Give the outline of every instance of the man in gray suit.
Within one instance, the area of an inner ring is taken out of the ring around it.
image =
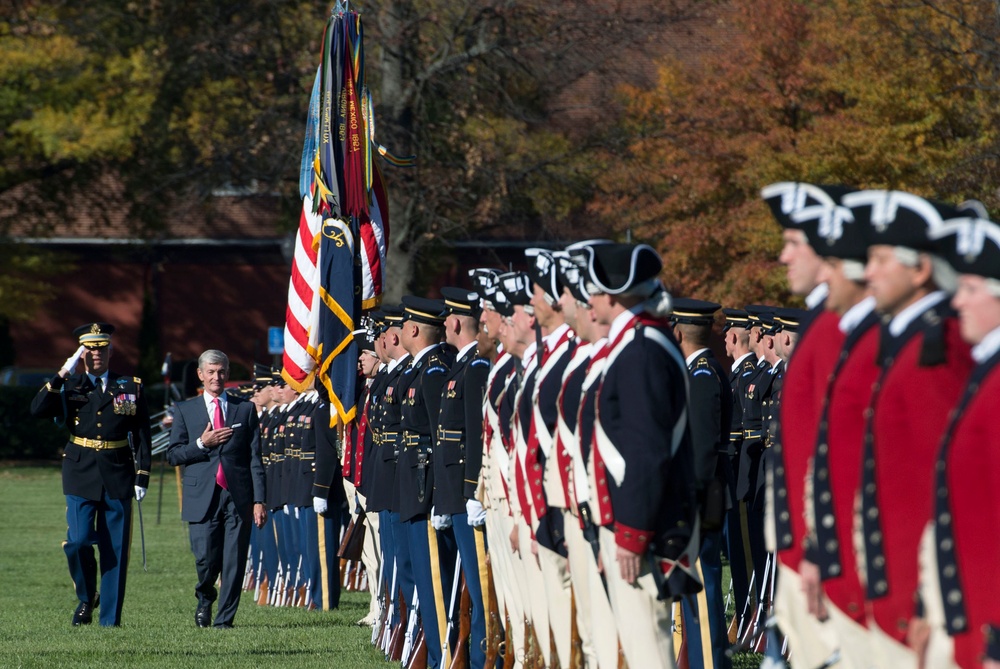
[[[229,358],[219,350],[206,350],[198,359],[198,375],[204,386],[204,394],[177,405],[167,453],[168,462],[174,466],[183,465],[182,519],[188,521],[192,551],[195,555],[198,583],[195,590],[198,601],[195,617],[197,627],[209,627],[212,623],[211,607],[218,594],[219,604],[214,624],[215,628],[231,628],[240,598],[251,530],[251,520],[260,528],[265,522],[265,477],[261,454],[258,417],[253,403],[225,394],[225,384],[229,371]],[[214,584],[221,573],[221,589],[217,594]]]

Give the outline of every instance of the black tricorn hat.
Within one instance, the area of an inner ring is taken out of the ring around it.
[[[970,274],[1000,280],[1000,224],[981,218],[958,218],[945,223],[936,239],[936,254],[943,258],[960,274]]]
[[[721,308],[720,304],[703,300],[690,298],[673,298],[672,303],[672,312],[669,319],[676,323],[699,325],[712,325],[714,321],[714,314]]]
[[[78,327],[73,330],[73,335],[78,337],[79,343],[86,347],[105,347],[109,345],[111,341],[111,335],[115,330],[115,326],[102,322],[93,322]]]
[[[558,281],[558,274],[557,261],[552,251],[540,248],[529,248],[524,251],[525,256],[529,263],[529,268],[528,272],[534,284],[540,286],[545,293],[553,300],[558,300],[561,291]]]
[[[802,182],[778,182],[764,187],[761,191],[761,196],[768,205],[776,221],[784,228],[794,229],[801,228],[804,223],[811,222],[818,223],[824,219],[846,215],[838,211],[841,207],[842,196],[857,190],[843,185],[820,185]]]
[[[875,190],[851,192],[842,198],[842,203],[850,208],[855,220],[865,235],[869,245],[900,246],[931,253],[938,250],[937,238],[941,235],[945,221],[967,217],[969,212],[948,204],[930,200],[914,194],[901,191]]]
[[[611,243],[591,245],[584,248],[589,257],[587,268],[588,293],[602,293],[615,295],[626,294],[641,284],[656,278],[663,267],[661,257],[651,246],[644,244]]]
[[[524,272],[510,272],[499,275],[498,279],[498,293],[502,292],[507,301],[513,306],[519,305],[526,306],[530,304],[533,293],[532,290],[532,282],[530,276]]]

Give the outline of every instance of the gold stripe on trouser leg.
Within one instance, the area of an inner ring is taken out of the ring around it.
[[[779,563],[779,567],[774,602],[774,615],[781,630],[788,639],[788,647],[795,666],[810,668],[822,665],[830,656],[837,647],[836,631],[832,625],[820,621],[808,612],[808,605],[802,587],[801,578],[797,571]],[[837,663],[838,669],[846,669],[843,664]]]
[[[477,571],[479,582],[484,614],[484,619],[486,630],[486,639],[488,644],[492,628],[492,622],[490,618],[491,605],[490,600],[490,593],[489,574],[487,566],[487,556],[485,542],[485,526],[472,527],[475,544],[477,560]]]
[[[700,631],[700,640],[702,656],[702,660],[704,669],[712,669],[714,666],[714,661],[710,623],[708,615],[707,589],[703,587],[697,595],[698,616]],[[695,567],[699,580],[704,583],[704,576],[702,568],[702,562],[699,556],[695,563]],[[691,644],[690,636],[689,634],[688,652],[690,652]]]
[[[327,611],[331,609],[331,596],[329,584],[330,582],[327,555],[327,544],[325,519],[322,515],[316,514],[316,518],[318,533],[318,551],[322,584],[321,582],[322,599],[321,604],[322,610]]]
[[[930,628],[930,636],[926,652],[924,666],[945,669],[957,669],[954,657],[954,641],[947,631],[940,583],[933,525],[928,523],[922,536],[919,551],[919,590],[924,607],[926,621]]]
[[[672,602],[670,606],[672,625],[672,639],[675,661],[677,660],[683,644],[684,630],[683,617],[681,607],[679,602]]]
[[[446,604],[441,574],[440,555],[438,548],[437,532],[428,520],[427,526],[430,557],[431,575],[435,601],[434,603],[437,614],[439,637],[437,642],[443,650],[443,667],[450,667],[451,653],[450,645],[447,641],[447,627]],[[434,640],[427,640],[431,644]]]
[[[571,585],[566,558],[544,547],[538,546],[539,563],[544,582],[549,624],[555,644],[560,666],[566,668],[570,667],[571,627],[572,629]],[[548,513],[562,513],[557,509],[550,509]]]
[[[608,584],[611,606],[614,613],[621,643],[628,665],[633,668],[656,667],[671,669],[676,667],[671,626],[671,611],[669,605],[657,599],[657,590],[647,563],[643,561],[637,581],[631,585],[626,583],[621,576],[614,533],[602,527],[600,531],[601,552]]]
[[[576,607],[576,619],[585,667],[594,667],[597,661],[594,645],[590,614],[591,604],[590,582],[587,564],[587,554],[592,552],[590,545],[584,538],[577,518],[567,510],[563,510],[566,542],[568,555],[569,571]]]
[[[538,561],[531,551],[532,541],[529,528],[523,518],[516,519],[519,541],[519,548],[530,610],[530,619],[533,625],[539,644],[541,653],[546,667],[551,666],[551,652],[549,620],[544,579]]]
[[[750,535],[747,506],[745,501],[741,500],[739,504],[740,525],[744,556],[744,560],[746,571],[747,582],[751,584],[748,595],[750,603],[748,611],[751,616],[757,603],[756,593],[757,585],[752,583],[752,579],[754,572],[753,558],[749,539]],[[737,602],[736,611],[737,617],[741,615],[745,602]]]

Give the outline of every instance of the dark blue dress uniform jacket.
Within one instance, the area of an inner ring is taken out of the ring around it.
[[[69,441],[65,447],[62,464],[64,494],[77,496],[96,501],[101,499],[105,490],[111,499],[127,499],[134,496],[134,486],[148,487],[151,464],[151,439],[150,420],[141,379],[124,375],[108,372],[108,388],[103,392],[97,392],[87,374],[75,374],[64,379],[55,375],[31,402],[31,415],[40,418],[63,418],[72,436],[103,441],[127,441],[131,434],[134,451],[128,446],[104,449],[89,448]],[[115,413],[115,400],[124,397],[135,402],[135,415]]]

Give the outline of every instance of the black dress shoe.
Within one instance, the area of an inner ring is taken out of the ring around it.
[[[196,609],[195,616],[195,622],[198,628],[206,628],[211,626],[211,606],[200,606]]]
[[[88,602],[81,602],[78,606],[73,616],[72,625],[77,626],[91,624],[93,613],[93,606]]]

